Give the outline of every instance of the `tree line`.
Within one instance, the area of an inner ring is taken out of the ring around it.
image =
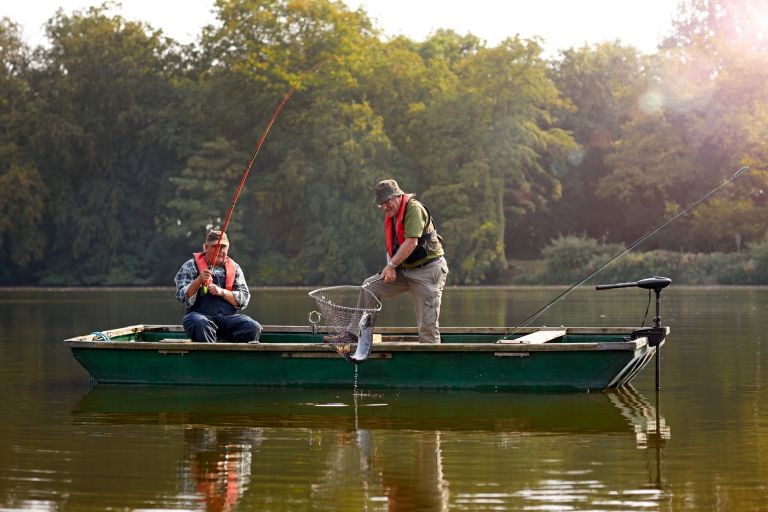
[[[41,285],[168,285],[181,262],[200,247],[206,229],[222,225],[239,181],[272,114],[298,77],[314,67],[285,105],[256,158],[230,224],[231,251],[254,286],[355,283],[381,267],[384,252],[381,217],[370,190],[377,180],[392,177],[428,205],[446,242],[452,284],[495,284],[512,282],[512,260],[538,258],[553,241],[574,235],[607,244],[628,244],[748,164],[752,170],[647,242],[643,248],[693,253],[735,253],[766,242],[768,172],[768,38],[755,13],[765,7],[758,0],[738,0],[723,5],[712,0],[684,0],[659,51],[648,56],[618,41],[562,50],[556,58],[545,58],[540,38],[511,37],[492,47],[474,35],[439,29],[423,41],[385,37],[364,12],[330,0],[216,0],[214,23],[204,28],[195,43],[183,46],[149,25],[113,14],[107,4],[68,14],[58,10],[46,25],[46,44],[31,49],[22,42],[20,26],[7,17],[0,20],[0,186],[0,283]]]

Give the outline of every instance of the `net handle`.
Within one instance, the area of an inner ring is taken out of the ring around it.
[[[365,283],[360,287],[362,288],[366,288],[372,284],[376,283],[384,279],[384,275],[382,274],[376,274],[379,276],[378,278]]]

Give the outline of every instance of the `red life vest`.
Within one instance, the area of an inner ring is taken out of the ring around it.
[[[397,239],[397,248],[405,241],[405,236],[404,217],[408,201],[412,198],[412,194],[404,194],[402,198],[396,218],[396,223],[395,227]],[[386,247],[388,254],[392,257],[396,249],[393,236],[392,223],[393,219],[386,215],[385,216],[384,223]]]
[[[236,271],[234,261],[227,257],[224,262],[225,272],[225,286],[227,290],[232,291],[235,279],[235,275]],[[201,272],[205,269],[210,268],[205,258],[204,252],[192,253],[199,272]]]

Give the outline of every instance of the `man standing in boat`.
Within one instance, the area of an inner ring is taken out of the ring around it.
[[[183,319],[183,327],[193,342],[208,342],[213,343],[219,340],[230,342],[257,342],[262,330],[260,324],[246,315],[236,312],[245,308],[250,300],[250,293],[240,266],[228,256],[229,243],[227,235],[217,231],[210,231],[206,237],[202,252],[193,253],[193,257],[183,264],[175,277],[177,299],[186,307],[186,314]],[[221,239],[217,250],[217,243]]]
[[[413,194],[405,194],[395,180],[387,179],[376,184],[373,190],[377,206],[384,211],[384,236],[387,253],[387,263],[379,274],[370,277],[362,284],[379,299],[389,299],[406,292],[411,292],[414,304],[420,343],[440,343],[439,318],[442,294],[447,275],[449,271],[441,241],[429,211],[423,204],[415,199]],[[325,340],[335,343],[353,343],[357,341],[353,333],[345,332]]]
[[[428,209],[411,194],[405,194],[395,180],[387,179],[376,184],[374,190],[376,205],[384,211],[384,236],[387,252],[387,263],[378,275],[367,279],[364,285],[380,299],[389,299],[410,290],[415,308],[420,343],[440,343],[439,318],[442,294],[448,271],[441,240]]]

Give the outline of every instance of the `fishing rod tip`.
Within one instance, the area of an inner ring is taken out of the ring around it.
[[[743,166],[734,173],[725,183],[727,183],[734,180],[743,174],[744,174],[750,170],[750,166]]]

